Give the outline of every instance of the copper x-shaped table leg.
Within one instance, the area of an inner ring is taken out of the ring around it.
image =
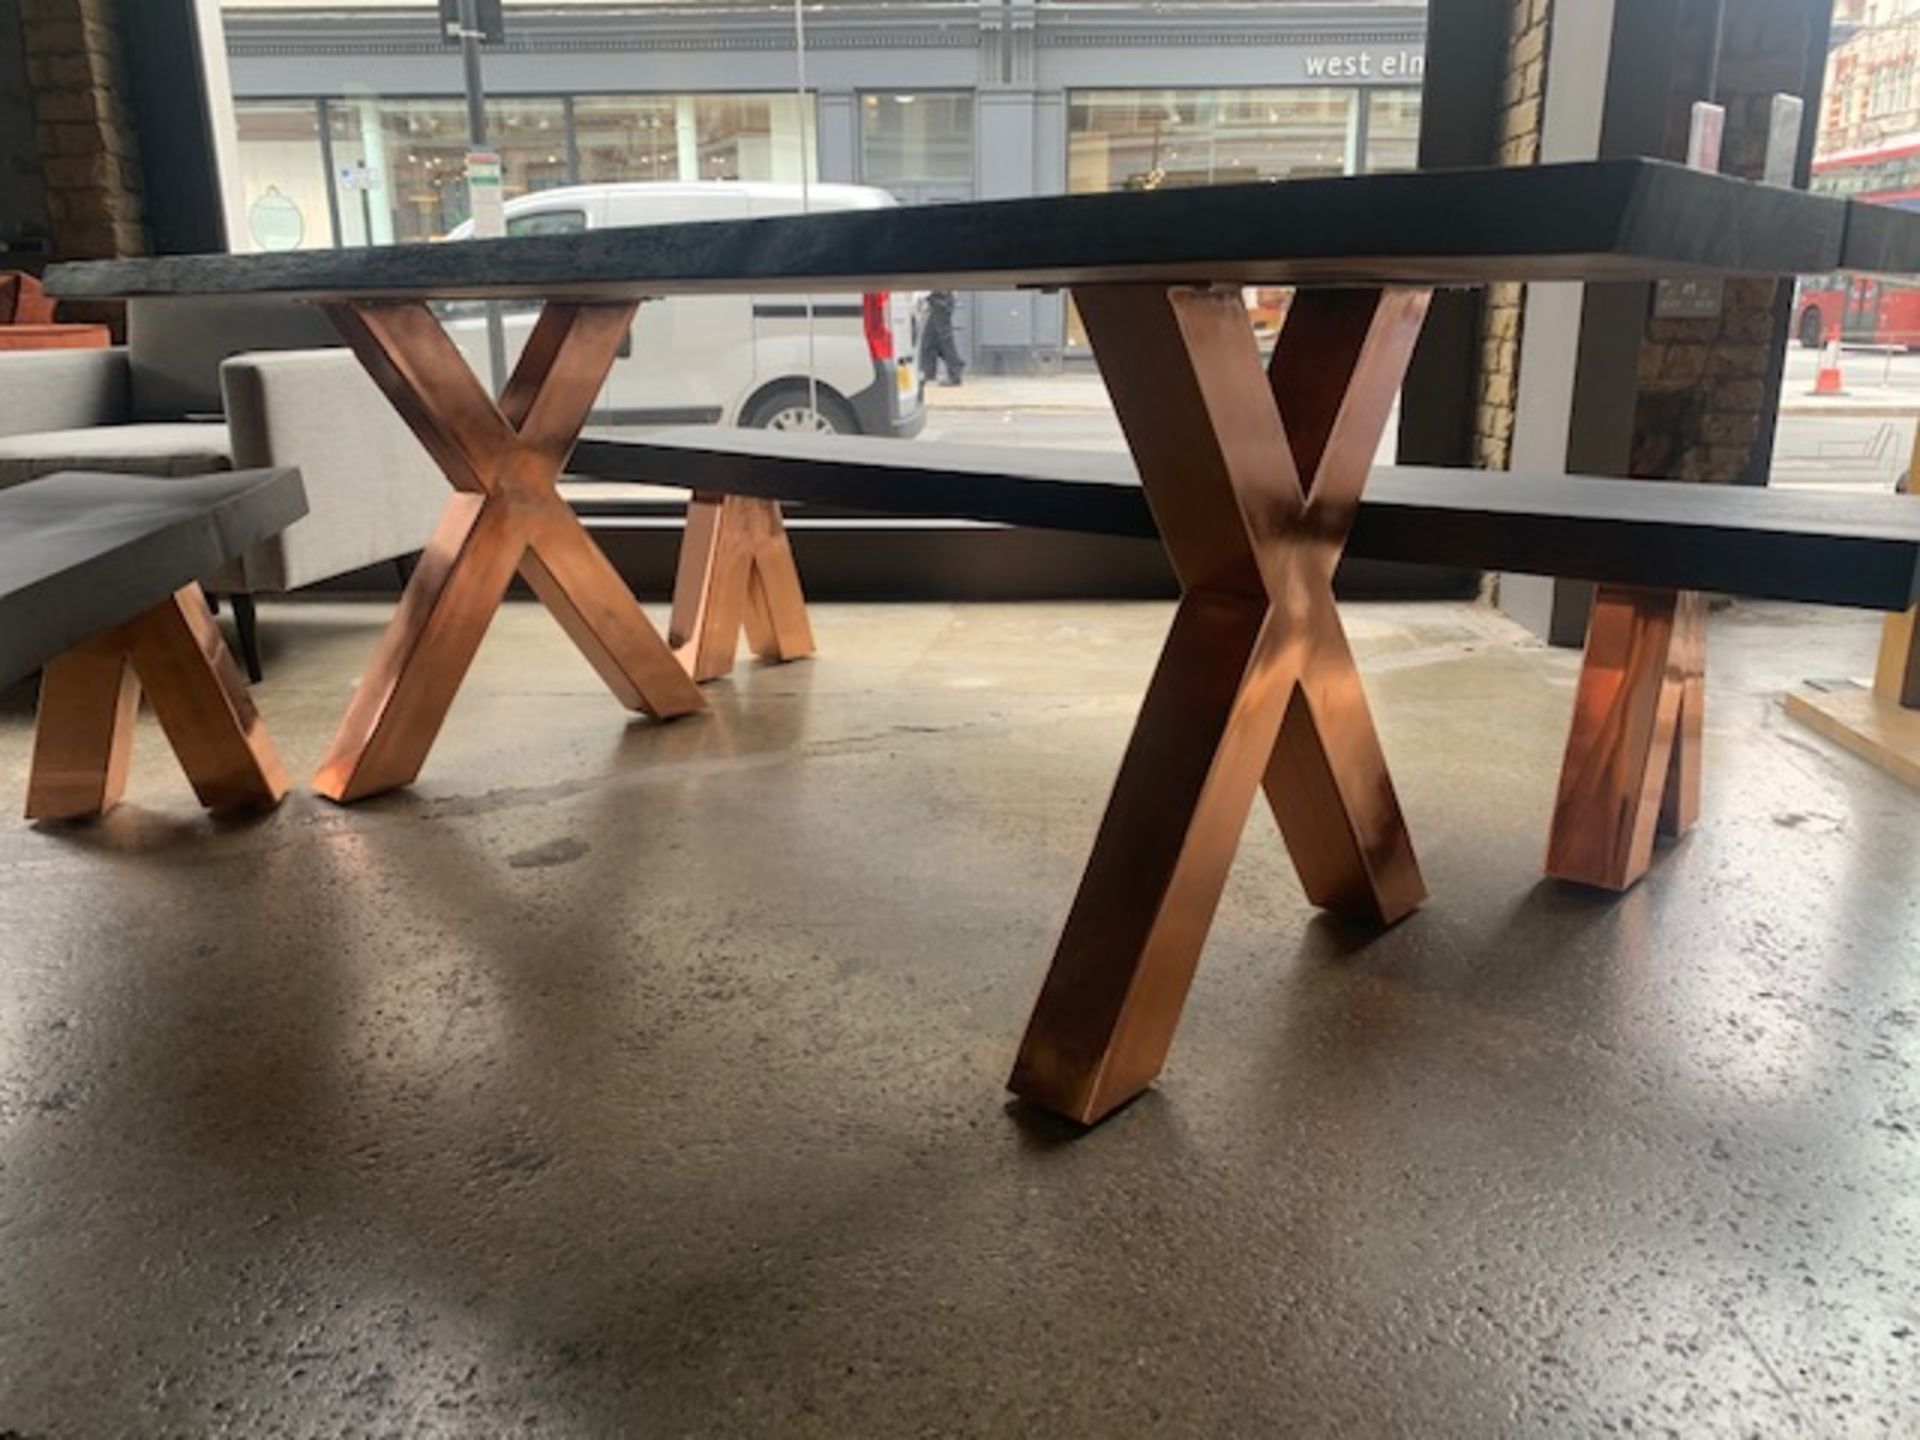
[[[743,627],[753,652],[763,660],[790,661],[813,655],[814,643],[802,588],[778,502],[748,497],[696,494],[690,503],[674,589],[668,640],[692,678],[702,682],[727,674],[733,668]]]
[[[1076,300],[1184,592],[1009,1085],[1022,1097],[1082,1123],[1095,1122],[1146,1088],[1160,1071],[1256,791],[1263,784],[1306,892],[1316,904],[1390,924],[1417,906],[1426,893],[1335,606],[1330,583],[1428,302],[1425,290],[1305,290],[1295,297],[1266,375],[1239,290],[1102,286],[1077,290]]]
[[[703,699],[617,574],[554,487],[633,318],[633,302],[555,303],[546,306],[499,403],[492,399],[423,302],[362,302],[329,306],[329,313],[364,365],[458,491],[438,525],[313,784],[320,793],[343,803],[409,784],[416,778],[490,621],[517,569],[623,704],[663,719],[703,708]]]
[[[1699,810],[1704,709],[1705,601],[1699,593],[1601,586],[1596,594],[1570,733],[1560,778],[1545,869],[1554,877],[1617,891],[1630,887],[1649,869],[1656,833],[1679,836],[1694,825]]]

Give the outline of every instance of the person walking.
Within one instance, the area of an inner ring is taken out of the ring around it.
[[[956,299],[952,291],[940,290],[929,293],[927,300],[927,315],[922,340],[920,362],[922,377],[927,380],[938,380],[940,364],[944,361],[948,377],[942,384],[956,387],[961,385],[964,365],[955,341],[953,321]]]

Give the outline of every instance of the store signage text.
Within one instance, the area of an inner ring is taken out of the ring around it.
[[[1303,63],[1305,76],[1310,79],[1345,80],[1376,79],[1421,79],[1424,73],[1424,53],[1401,49],[1381,52],[1366,50],[1304,56]]]

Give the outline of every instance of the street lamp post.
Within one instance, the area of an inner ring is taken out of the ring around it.
[[[466,172],[475,239],[496,238],[504,232],[498,205],[493,202],[502,180],[500,160],[488,153],[488,134],[480,46],[487,33],[482,27],[481,0],[458,0],[456,28],[461,49],[469,131]],[[496,395],[502,393],[506,371],[506,351],[503,322],[498,302],[488,301],[485,308],[490,386]],[[485,205],[478,203],[477,186],[493,186],[493,194]]]

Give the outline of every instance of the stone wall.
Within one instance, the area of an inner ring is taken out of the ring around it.
[[[1482,468],[1505,469],[1511,446],[1525,287],[1518,284],[1501,284],[1488,287],[1482,320],[1481,357],[1475,430],[1475,463]],[[1513,0],[1508,41],[1508,57],[1500,131],[1500,164],[1512,166],[1534,165],[1539,156],[1547,49],[1553,0]]]
[[[33,100],[54,258],[102,258],[146,253],[148,248],[137,141],[124,97],[128,90],[113,0],[19,0],[28,88]]]

